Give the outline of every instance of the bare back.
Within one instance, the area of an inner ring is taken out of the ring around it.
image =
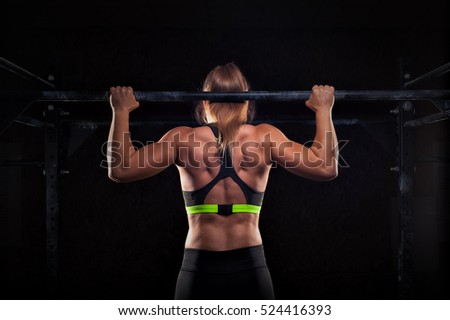
[[[186,241],[185,247],[219,251],[262,244],[258,226],[259,215],[243,213],[239,213],[228,216],[224,216],[212,213],[208,214],[188,215],[189,225],[189,230]],[[208,126],[190,129],[182,139],[178,149],[178,156],[175,162],[180,174],[182,190],[187,191],[198,190],[210,182],[220,171],[220,160],[214,134]],[[232,155],[232,161],[234,169],[241,179],[250,187],[256,191],[263,192],[266,187],[271,166],[270,153],[265,152],[263,146],[263,132],[256,126],[245,124],[240,127],[235,139]],[[209,192],[205,199],[205,203],[227,204],[234,203],[245,203],[246,199],[243,192],[235,181],[228,176],[218,182]]]

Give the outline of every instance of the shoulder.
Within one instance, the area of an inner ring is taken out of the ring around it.
[[[260,141],[275,143],[283,143],[291,140],[279,129],[279,128],[271,124],[266,123],[263,123],[256,125],[255,128],[257,132],[258,139],[260,139]]]
[[[179,126],[171,129],[165,133],[161,140],[171,140],[169,141],[177,140],[181,140],[194,132],[195,128],[194,128],[187,126]]]
[[[191,127],[187,126],[179,126],[175,127],[168,131],[174,134],[178,133],[179,134],[189,134],[193,132],[196,128]]]
[[[256,130],[263,133],[272,132],[270,131],[279,130],[276,127],[270,124],[266,123],[262,123],[255,126]]]
[[[198,126],[194,127],[184,126],[179,126],[171,129],[163,136],[161,140],[180,141],[199,141],[211,139],[210,138],[211,129],[207,126]]]
[[[259,137],[265,137],[269,134],[272,139],[276,139],[280,137],[283,137],[284,135],[280,129],[275,126],[271,124],[266,123],[263,123],[256,125],[255,128],[258,133]]]

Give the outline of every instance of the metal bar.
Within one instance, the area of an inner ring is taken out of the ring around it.
[[[412,120],[406,121],[402,124],[406,127],[418,127],[427,125],[449,119],[449,115],[445,113],[440,112],[438,113],[437,113],[419,118]]]
[[[17,97],[17,99],[8,99],[1,101],[0,114],[0,135],[2,135],[7,128],[19,117],[31,106],[30,100],[25,100],[25,97]]]
[[[14,121],[17,123],[39,128],[43,128],[52,127],[53,125],[49,123],[44,122],[40,120],[32,118],[27,116],[21,115]]]
[[[400,213],[400,234],[399,263],[400,297],[403,299],[411,299],[413,296],[413,217],[413,200],[414,166],[413,153],[414,155],[414,132],[412,128],[404,126],[405,122],[411,121],[413,117],[411,110],[405,110],[405,108],[401,108],[399,119],[400,171],[399,181]]]
[[[137,127],[142,126],[154,125],[169,126],[199,126],[199,123],[195,121],[188,121],[182,120],[178,121],[164,120],[151,120],[131,120],[128,125]],[[61,123],[68,123],[72,127],[90,130],[93,128],[102,127],[107,127],[111,126],[111,122],[105,121],[79,120],[62,120]],[[315,120],[305,119],[267,119],[265,120],[258,120],[252,121],[252,124],[268,123],[271,124],[292,124],[313,125],[317,124]],[[388,119],[385,120],[381,119],[364,120],[353,118],[347,119],[334,119],[333,124],[338,126],[355,125],[365,122],[374,123],[374,122],[385,123],[391,121]]]
[[[438,77],[450,71],[450,62],[447,63],[439,67],[412,80],[405,83],[404,82],[403,88],[406,88],[425,80],[432,78]]]
[[[437,99],[435,100],[431,100],[432,103],[439,111],[444,112],[448,112],[449,109],[450,111],[450,100],[441,100]]]
[[[55,85],[45,80],[25,69],[21,67],[2,57],[0,57],[0,67],[23,78],[27,80],[31,79],[37,81],[46,85],[52,88],[55,88]]]
[[[59,121],[60,111],[49,105],[45,111],[45,116],[46,122],[53,124],[53,127],[45,128],[45,167],[46,189],[46,232],[47,266],[47,289],[50,297],[55,297],[58,286],[58,244],[59,210],[59,176],[60,172],[59,145],[59,133],[60,135]]]
[[[397,115],[398,125],[398,154],[399,176],[398,180],[399,188],[399,227],[400,225],[398,256],[398,268],[399,294],[401,299],[413,299],[413,274],[414,270],[413,259],[413,194],[414,172],[414,132],[413,128],[405,126],[406,122],[413,120],[414,114],[414,105],[409,101],[404,101],[399,107],[399,111]],[[405,63],[402,58],[400,79],[404,79],[405,71]]]
[[[242,101],[247,100],[270,101],[290,101],[305,100],[309,98],[311,91],[260,91],[238,92],[195,92],[173,91],[135,91],[134,93],[138,101],[147,102],[168,102],[199,101],[203,100],[216,101]],[[450,90],[335,90],[335,100],[353,100],[357,101],[366,100],[384,100],[388,101],[397,100],[421,100],[450,99]],[[39,91],[35,92],[19,91],[2,91],[0,94],[0,99],[27,96],[32,96],[33,101],[43,101],[47,102],[54,101],[71,102],[108,101],[108,92],[57,91]]]

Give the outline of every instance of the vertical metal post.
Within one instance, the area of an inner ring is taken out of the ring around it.
[[[413,275],[414,271],[413,266],[413,194],[414,160],[414,142],[413,127],[405,127],[404,123],[414,118],[414,108],[411,101],[404,101],[399,107],[397,121],[398,119],[398,150],[399,172],[399,223],[400,231],[399,238],[398,267],[399,297],[402,299],[413,299]],[[403,88],[404,81],[409,79],[409,73],[406,72],[405,62],[401,60],[401,87]]]
[[[45,171],[44,171],[46,183],[46,239],[47,261],[47,288],[49,296],[55,298],[58,287],[58,243],[59,209],[59,180],[60,168],[59,145],[60,123],[59,118],[61,112],[52,105],[48,105],[45,110],[45,121],[53,126],[45,128]]]

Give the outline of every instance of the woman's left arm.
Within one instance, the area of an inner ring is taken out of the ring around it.
[[[112,87],[110,90],[110,102],[112,109],[112,120],[108,140],[107,154],[108,168],[108,174],[109,178],[116,182],[129,182],[144,179],[157,174],[173,164],[177,156],[178,143],[185,127],[177,127],[169,131],[157,142],[149,144],[139,149],[135,149],[130,138],[129,125],[129,116],[130,112],[139,107],[139,102],[135,99],[132,87]]]

